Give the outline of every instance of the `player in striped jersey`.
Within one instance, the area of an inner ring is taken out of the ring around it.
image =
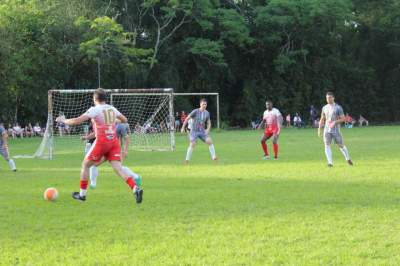
[[[12,171],[17,171],[16,166],[14,160],[10,158],[9,154],[8,143],[8,134],[2,124],[0,124],[0,155],[7,161],[9,166]]]
[[[323,137],[325,146],[325,152],[328,164],[328,167],[333,167],[333,163],[331,147],[332,140],[338,145],[348,164],[353,166],[353,163],[351,159],[347,148],[344,144],[342,135],[340,130],[340,126],[345,120],[344,112],[341,106],[335,103],[334,93],[330,92],[327,92],[326,97],[327,104],[322,109],[321,116],[318,129],[318,136],[321,137],[321,129],[323,125],[324,127]]]

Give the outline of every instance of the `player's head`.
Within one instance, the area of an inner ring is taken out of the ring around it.
[[[207,99],[203,98],[201,99],[200,100],[200,108],[205,109],[207,108],[207,102],[208,104]]]
[[[100,88],[96,89],[96,90],[93,95],[93,100],[95,104],[105,103],[107,98],[106,91],[104,89]]]
[[[333,92],[329,91],[326,93],[326,100],[328,104],[333,104],[335,99]]]
[[[271,100],[267,100],[266,103],[266,107],[268,110],[272,110],[273,106],[273,104]]]

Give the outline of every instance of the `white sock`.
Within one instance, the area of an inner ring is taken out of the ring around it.
[[[9,159],[8,162],[8,164],[11,170],[14,170],[12,171],[16,170],[16,166],[15,163],[13,159]]]
[[[133,177],[136,184],[135,188],[134,189],[137,187],[141,187],[142,185],[140,177],[137,173],[133,172],[132,170],[125,166],[122,167],[122,168],[125,173],[131,177]]]
[[[80,195],[81,197],[85,197],[87,192],[87,190],[85,189],[80,189]]]
[[[343,148],[340,148],[340,149],[346,160],[346,161],[350,160],[350,156],[346,146],[343,146]]]
[[[97,182],[98,170],[97,166],[91,166],[89,172],[90,170],[90,181],[91,185],[94,185],[95,186]]]
[[[327,145],[325,145],[325,152],[328,163],[329,164],[333,164],[332,155],[331,147]]]
[[[132,170],[125,166],[122,167],[122,168],[126,174],[134,178],[135,180],[139,178],[139,175],[132,171]]]
[[[91,143],[87,142],[85,146],[85,153],[86,155],[89,151],[92,145]]]
[[[209,150],[211,157],[212,161],[213,160],[216,158],[214,145],[212,144],[210,145],[209,146]]]
[[[186,159],[186,161],[190,161],[193,151],[193,150],[192,146],[189,146],[187,150]]]

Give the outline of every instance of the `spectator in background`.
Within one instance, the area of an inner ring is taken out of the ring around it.
[[[311,126],[313,126],[317,123],[314,122],[317,120],[318,114],[317,110],[312,104],[310,107],[310,114]]]
[[[11,124],[8,124],[7,132],[9,137],[11,137],[15,138],[15,134],[13,133],[13,129]]]
[[[286,123],[287,127],[291,127],[291,116],[292,115],[288,114],[286,116]]]
[[[345,119],[345,127],[348,128],[352,128],[355,122],[353,118],[347,113],[346,112]]]
[[[256,130],[258,126],[260,123],[261,122],[257,119],[253,120],[251,122],[251,128],[254,130]]]
[[[299,114],[297,113],[296,113],[293,119],[293,125],[298,128],[301,128],[303,124],[302,120]]]
[[[59,132],[59,136],[62,137],[64,133],[69,133],[69,126],[62,122],[57,122],[57,124]],[[65,116],[63,112],[60,112],[59,115],[60,118],[65,120]]]
[[[360,114],[358,122],[359,122],[359,126],[362,127],[364,123],[366,126],[369,126],[369,121]]]
[[[181,111],[180,119],[181,123],[182,126],[187,117],[188,115],[184,112],[186,111]],[[185,127],[184,131],[186,132],[187,131]]]
[[[24,130],[17,122],[15,125],[14,123],[13,132],[13,138],[20,136],[22,139],[24,136]]]
[[[180,118],[179,112],[176,112],[175,117],[175,131],[178,132],[180,128],[181,123]]]
[[[39,127],[39,123],[36,123],[34,127],[33,128],[33,135],[36,136],[43,136],[42,130],[40,126]]]
[[[32,123],[28,123],[28,125],[26,125],[24,130],[25,132],[25,136],[28,137],[32,137],[34,135],[33,128],[31,124]]]

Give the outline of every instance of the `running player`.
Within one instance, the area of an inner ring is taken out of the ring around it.
[[[127,121],[126,117],[119,112],[116,108],[110,105],[106,104],[106,92],[102,89],[97,89],[93,95],[93,99],[95,106],[90,108],[87,112],[76,118],[66,119],[62,116],[57,118],[56,122],[65,124],[71,126],[78,125],[90,119],[94,125],[94,128],[96,139],[93,145],[83,160],[81,172],[80,191],[72,193],[72,197],[77,200],[85,201],[86,199],[89,171],[91,166],[101,164],[103,158],[109,161],[115,172],[126,181],[133,193],[137,203],[142,203],[143,190],[136,185],[134,178],[124,171],[121,163],[120,146],[116,134],[116,119],[118,118],[121,122],[126,123]]]
[[[320,138],[321,134],[321,129],[324,124],[324,129],[323,136],[325,147],[325,152],[328,164],[328,167],[333,167],[333,163],[331,147],[332,139],[338,145],[348,164],[353,166],[353,163],[350,157],[348,150],[344,144],[342,135],[340,131],[340,126],[345,120],[344,112],[341,106],[335,103],[334,93],[330,92],[326,92],[326,98],[327,104],[322,109],[320,121],[319,120],[318,135]]]
[[[184,133],[187,124],[190,118],[192,121],[192,127],[189,134],[190,144],[187,150],[186,159],[186,164],[190,161],[192,154],[198,138],[204,142],[209,145],[209,150],[212,160],[217,160],[218,158],[216,155],[214,146],[211,138],[209,135],[211,128],[210,113],[206,110],[207,106],[207,100],[203,98],[200,101],[200,108],[195,109],[187,116],[182,125],[181,132]]]
[[[269,155],[267,146],[266,141],[272,137],[274,156],[275,159],[278,159],[278,141],[283,120],[283,118],[279,110],[273,107],[272,101],[268,100],[266,103],[266,109],[263,115],[263,119],[258,128],[261,128],[265,124],[265,130],[263,135],[261,139],[261,145],[264,152],[263,160],[264,159],[266,160],[270,158]]]
[[[13,159],[10,159],[8,145],[8,134],[2,124],[0,124],[0,153],[5,160],[7,161],[9,166],[12,171],[17,171],[15,163]]]

